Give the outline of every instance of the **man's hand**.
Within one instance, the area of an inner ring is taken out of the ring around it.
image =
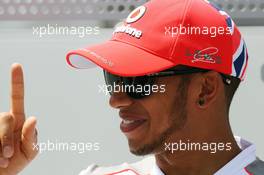
[[[24,88],[23,71],[21,65],[17,64],[13,64],[11,71],[11,98],[11,108],[9,112],[0,113],[0,168],[0,175],[16,175],[34,159],[38,151],[35,146],[33,146],[37,144],[37,133],[35,128],[36,124],[36,117],[31,117],[25,120],[24,101]]]

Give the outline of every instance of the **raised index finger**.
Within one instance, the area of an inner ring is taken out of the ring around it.
[[[15,121],[15,130],[22,128],[23,124],[25,120],[24,101],[24,85],[23,70],[21,65],[16,63],[17,64],[13,64],[11,70],[11,113],[13,114]]]

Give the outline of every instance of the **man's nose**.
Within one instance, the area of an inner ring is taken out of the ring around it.
[[[126,107],[132,104],[133,102],[133,100],[128,96],[127,95],[125,92],[117,92],[119,93],[115,93],[112,95],[111,96],[109,100],[109,102],[110,106],[114,108],[119,109],[123,107]]]

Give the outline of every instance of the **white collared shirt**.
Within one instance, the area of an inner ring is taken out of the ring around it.
[[[236,136],[235,138],[236,140],[238,145],[242,151],[234,158],[224,166],[215,173],[213,174],[216,175],[250,175],[245,169],[245,167],[252,163],[252,162],[256,160],[256,149],[255,145],[241,138]],[[165,175],[160,169],[157,165],[156,162],[153,167],[151,175]]]
[[[140,161],[132,164],[124,163],[120,165],[107,167],[101,167],[94,164],[89,166],[88,168],[82,171],[79,175],[102,175],[106,174],[113,175],[165,175],[157,165],[156,163],[155,156],[153,155],[147,157]],[[239,137],[235,137],[238,144],[242,151],[234,158],[225,165],[215,173],[213,174],[216,175],[252,175],[244,168],[246,167],[254,161],[256,160],[255,152],[256,150],[255,145]]]

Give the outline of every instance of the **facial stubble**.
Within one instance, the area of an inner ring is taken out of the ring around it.
[[[142,156],[155,153],[155,152],[159,152],[163,147],[164,144],[168,137],[169,137],[176,132],[179,132],[184,126],[186,122],[187,116],[187,111],[186,107],[188,92],[189,79],[186,77],[182,77],[179,84],[175,94],[173,102],[171,104],[171,111],[170,113],[168,123],[169,121],[169,127],[168,127],[157,137],[149,143],[146,143],[138,148],[134,150],[129,150],[135,155]]]

